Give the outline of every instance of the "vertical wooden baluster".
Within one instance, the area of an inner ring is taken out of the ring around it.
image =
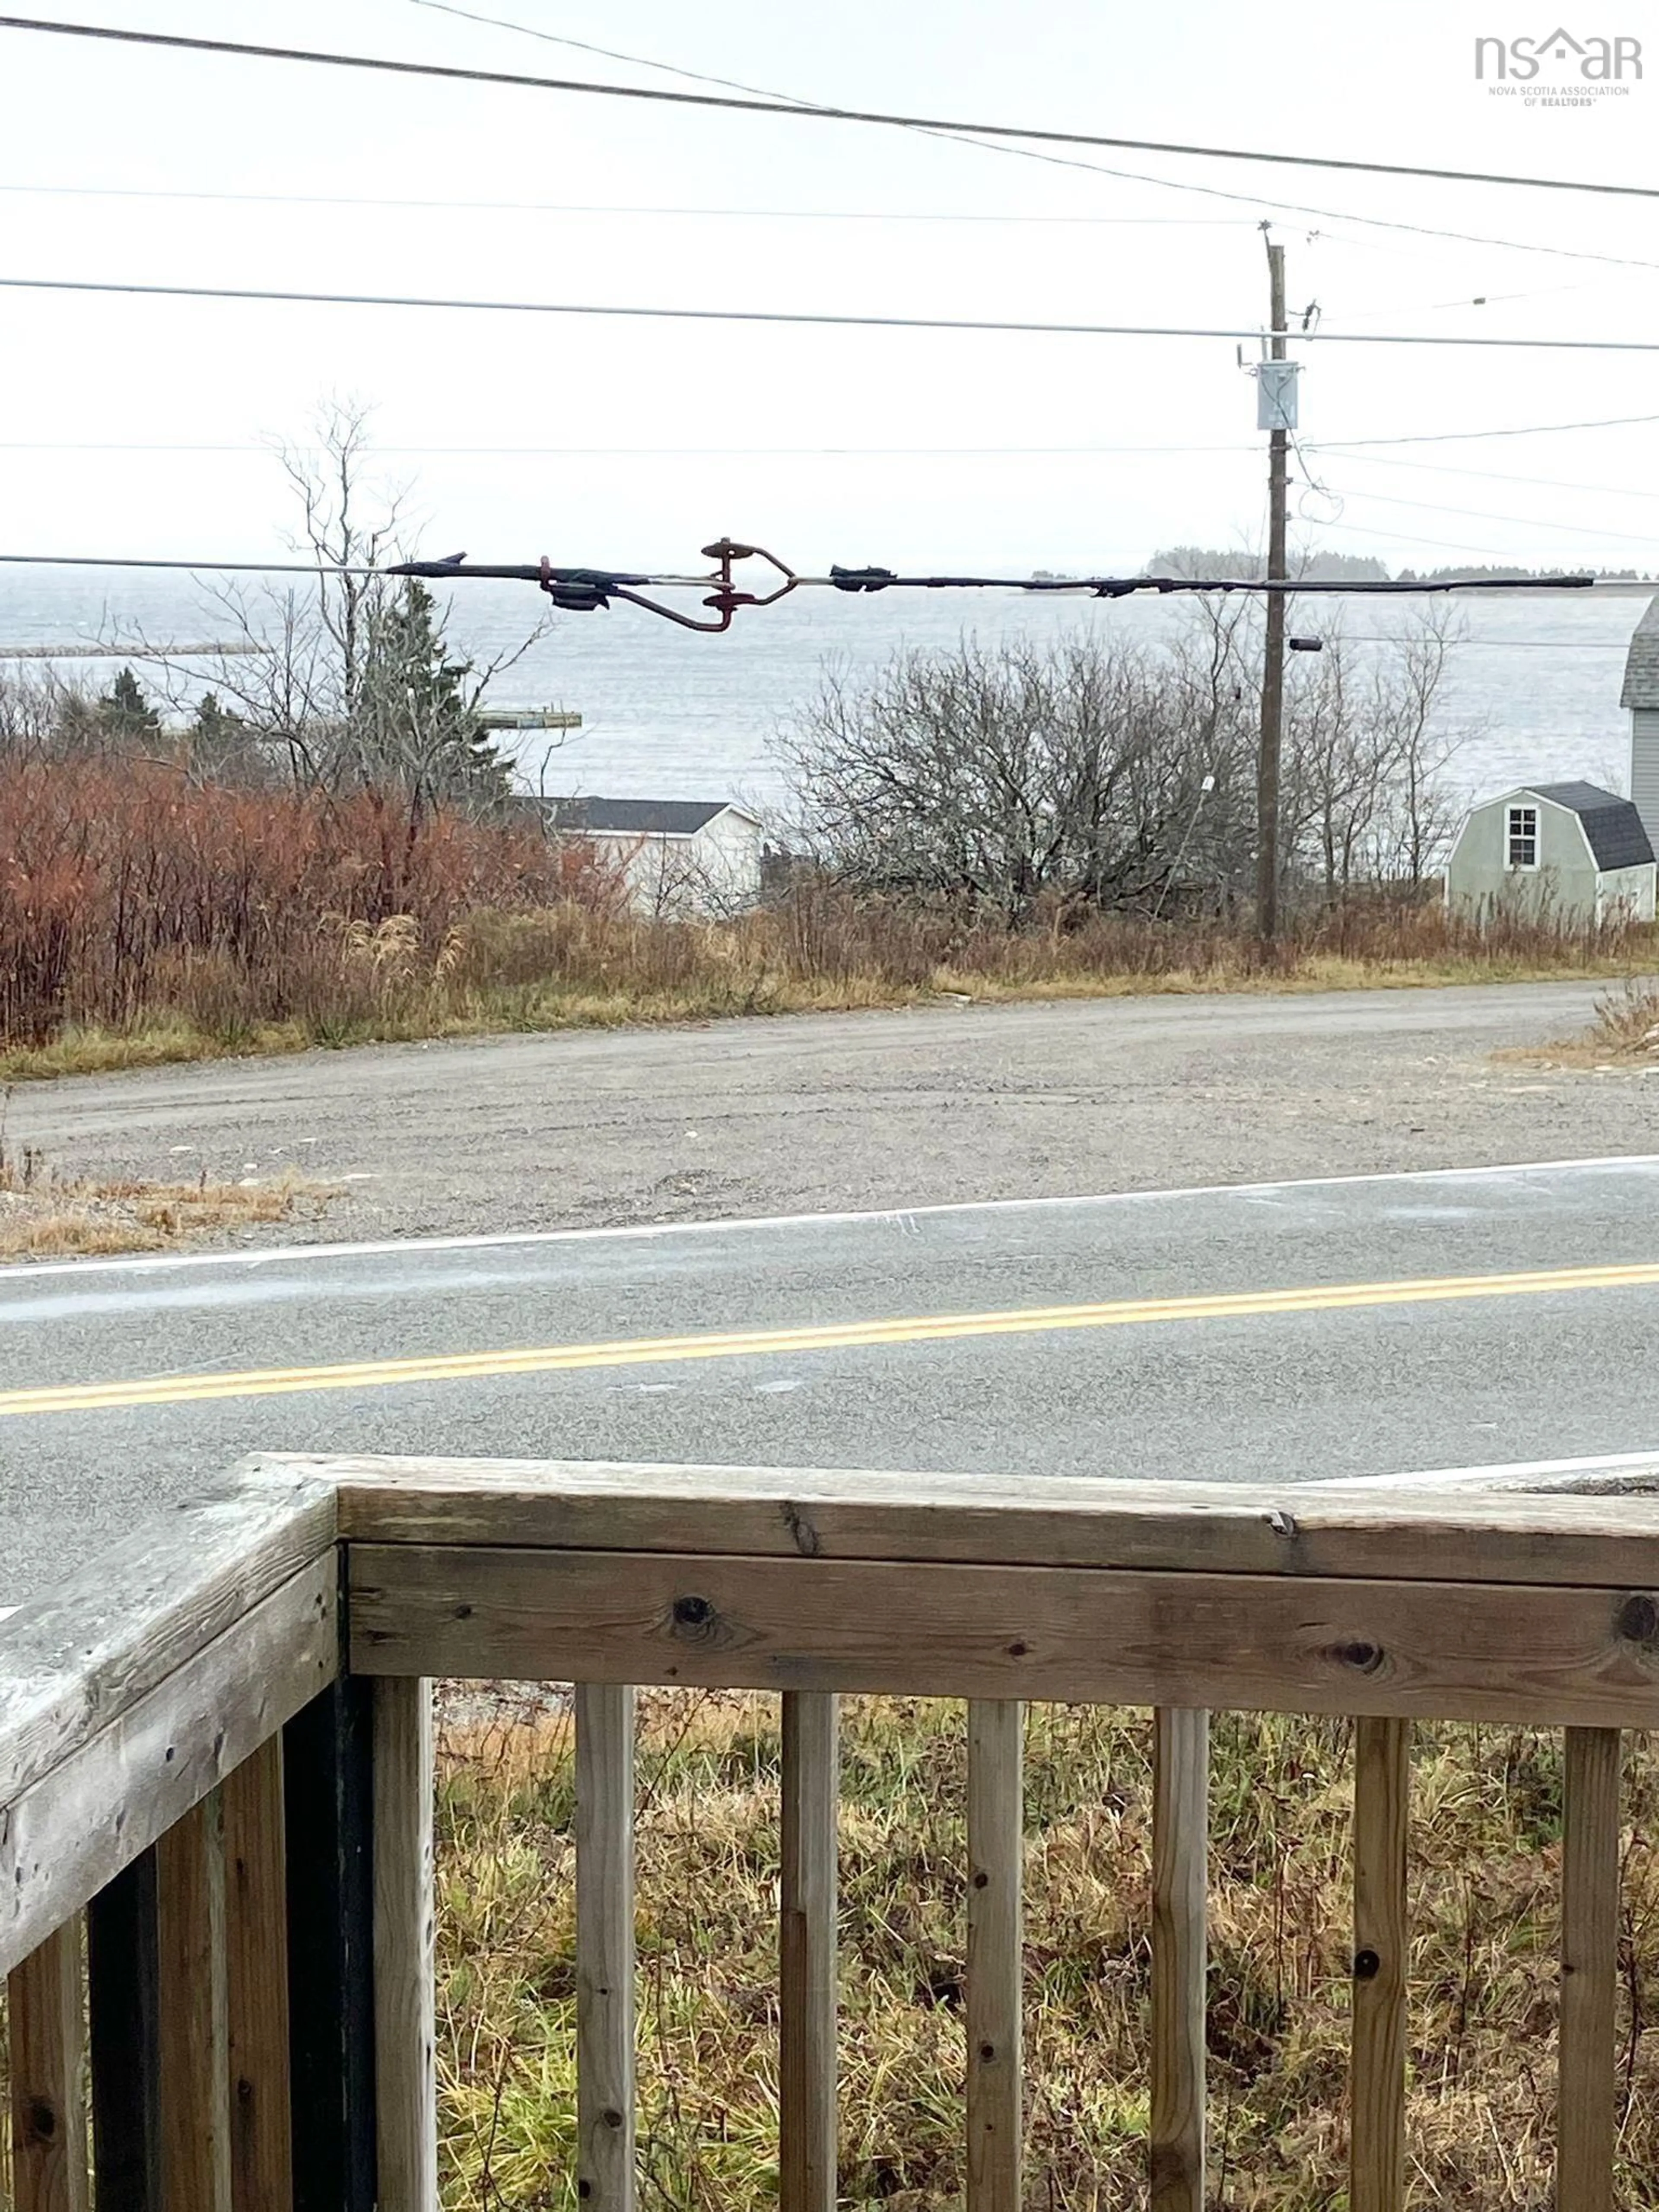
[[[95,2200],[99,2212],[161,2212],[161,2191],[158,2071],[160,2033],[156,1936],[157,1875],[155,1850],[144,1851],[89,1902],[87,1912],[89,1996],[89,2051]]]
[[[372,1684],[345,1674],[303,1709],[284,1729],[283,1753],[295,2212],[376,2212],[372,1951],[372,1869],[370,1859]]]
[[[1206,2149],[1206,2049],[1209,1775],[1209,1714],[1202,1710],[1159,1708],[1154,1716],[1152,2064],[1150,2153],[1152,2212],[1204,2212]]]
[[[293,2196],[282,1741],[276,1735],[226,1778],[221,1790],[225,1857],[227,2006],[232,2206],[234,2212],[291,2212]]]
[[[1020,2212],[1023,2159],[1023,1705],[1016,1700],[973,1700],[969,1704],[968,1767],[967,2105],[969,2212]]]
[[[435,1923],[434,1852],[434,1738],[431,1684],[423,1679],[380,1680],[374,1684],[373,1720],[374,1940],[378,2182],[380,2212],[437,2212],[437,2132],[435,2055]]]
[[[225,1976],[223,1865],[217,1792],[213,1792],[164,1834],[156,1844],[161,2121],[163,2203],[169,2209],[188,2207],[190,2212],[227,2212],[229,2204],[228,2069]]]
[[[1401,1718],[1361,1717],[1355,1723],[1354,1938],[1351,2073],[1350,2212],[1400,2212],[1404,2202],[1405,2082],[1407,2045],[1407,1853],[1410,1776],[1410,1723]]]
[[[8,1985],[13,2199],[15,2212],[86,2212],[88,2201],[80,1925],[78,1916],[55,1932],[9,1975]]]
[[[1558,2106],[1556,2212],[1611,2212],[1616,2125],[1614,2039],[1619,1917],[1621,1739],[1617,1729],[1573,1728],[1566,1729]]]
[[[836,1971],[838,1754],[838,1698],[830,1693],[787,1692],[782,1698],[781,1908],[780,1954],[781,2204],[783,2212],[833,2212],[836,2190],[837,2131]]]
[[[580,1685],[575,1688],[578,2071],[578,2196],[589,2212],[634,2212],[635,2196],[634,1802],[635,1693],[630,1686]]]

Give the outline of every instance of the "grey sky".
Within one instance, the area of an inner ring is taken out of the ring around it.
[[[718,531],[760,538],[793,560],[1071,567],[1137,562],[1161,542],[1249,538],[1262,507],[1253,391],[1227,343],[768,329],[9,294],[0,303],[4,550],[255,556],[277,546],[283,490],[261,437],[298,434],[325,390],[371,398],[386,447],[501,447],[500,453],[387,453],[387,470],[416,479],[429,552],[678,565]],[[848,221],[298,204],[0,191],[1,273],[655,303],[1231,325],[1260,320],[1267,287],[1257,207],[872,127],[759,119],[0,34],[0,185],[873,214]],[[835,9],[659,0],[477,0],[486,13],[808,98],[1275,149],[1653,182],[1659,131],[1659,7],[1620,0],[1561,18],[1569,31],[1643,38],[1648,76],[1583,112],[1526,106],[1474,81],[1474,36],[1542,34],[1554,21],[1506,0],[1411,0],[1390,9],[1186,0],[1158,9],[1087,0],[845,0]],[[1304,538],[1405,562],[1487,557],[1638,566],[1659,563],[1659,425],[1319,457],[1335,500],[1306,498]],[[1659,338],[1659,273],[1284,214],[1292,304],[1316,298],[1331,326]],[[1304,437],[1335,441],[1659,412],[1659,357],[1331,348],[1312,350],[1304,384]],[[1659,263],[1659,204],[1086,153],[1109,167],[1337,211]],[[677,82],[392,0],[56,0],[55,13],[115,24],[655,83]],[[1237,447],[1182,453],[617,452],[613,448],[978,448]],[[51,442],[234,447],[207,453],[44,450]],[[1081,222],[897,222],[898,215],[1102,218]]]

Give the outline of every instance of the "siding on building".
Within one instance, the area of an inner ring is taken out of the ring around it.
[[[1474,808],[1466,822],[1447,864],[1448,902],[1456,910],[1481,914],[1502,906],[1507,911],[1590,918],[1596,910],[1598,872],[1577,816],[1565,805],[1546,800],[1533,793],[1516,791]],[[1507,812],[1516,803],[1536,806],[1539,817],[1539,867],[1523,872],[1509,868],[1507,854]]]
[[[1632,794],[1656,854],[1659,855],[1659,595],[1650,601],[1632,636],[1626,666],[1620,703],[1632,713]]]
[[[1632,710],[1632,733],[1631,793],[1656,854],[1659,854],[1659,704]]]
[[[665,917],[729,915],[753,906],[761,895],[763,834],[760,823],[740,810],[727,808],[691,834],[588,830],[576,831],[606,866],[617,869],[627,885],[630,903],[640,911]]]
[[[1447,860],[1446,903],[1454,911],[1482,917],[1501,911],[1578,925],[1654,919],[1656,869],[1651,858],[1639,859],[1644,842],[1629,804],[1593,787],[1572,784],[1516,788],[1472,810]],[[1508,818],[1511,806],[1535,807],[1538,818],[1538,867],[1533,871],[1510,868],[1508,857]],[[1599,866],[1592,829],[1604,859],[1623,865]],[[1571,794],[1574,805],[1549,794]]]
[[[1615,871],[1603,872],[1600,878],[1596,918],[1597,922],[1632,921],[1652,921],[1656,917],[1656,868],[1652,862]]]

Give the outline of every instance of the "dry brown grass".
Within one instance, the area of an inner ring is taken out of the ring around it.
[[[1540,1048],[1502,1055],[1548,1066],[1603,1071],[1659,1071],[1659,985],[1626,978],[1620,989],[1606,994],[1597,1003],[1594,1024],[1580,1036],[1554,1042]]]
[[[1014,932],[947,905],[862,899],[810,881],[775,904],[727,921],[673,921],[630,915],[600,899],[513,908],[474,908],[438,927],[398,913],[378,921],[315,921],[284,953],[254,956],[224,946],[156,951],[130,981],[130,1012],[113,1023],[70,993],[54,1026],[30,1038],[0,1039],[0,1079],[88,1073],[181,1060],[430,1037],[907,1006],[952,998],[976,1002],[1225,991],[1302,991],[1573,977],[1613,979],[1659,966],[1659,931],[1571,932],[1515,920],[1484,930],[1448,916],[1439,904],[1364,903],[1301,919],[1279,945],[1264,951],[1242,923],[1054,913]]]
[[[642,2202],[704,2212],[771,2202],[776,2192],[776,1904],[780,1745],[775,1700],[672,1692],[642,1699],[638,1847]],[[1537,1730],[1423,1725],[1415,1732],[1412,1892],[1410,2166],[1413,2202],[1540,2212],[1549,2203],[1562,1781],[1559,1738]],[[1226,2212],[1322,2212],[1344,2202],[1345,2064],[1349,2012],[1351,1736],[1347,1723],[1230,1715],[1216,1722],[1210,2032],[1213,2203]],[[569,1719],[542,1702],[519,1713],[450,1721],[441,1760],[441,2021],[445,2203],[495,2211],[574,2206],[574,1945]],[[940,2212],[961,2203],[964,1841],[963,1708],[935,1702],[860,1698],[847,1703],[842,1821],[842,2201]],[[1031,2212],[1127,2212],[1145,2203],[1150,1902],[1150,1721],[1141,1712],[1034,1706],[1028,1730],[1026,1978]],[[1659,2052],[1649,1995],[1659,1966],[1659,1786],[1644,1738],[1628,1738],[1620,2060],[1622,2204],[1659,2203]]]
[[[0,1259],[106,1255],[169,1249],[204,1237],[294,1220],[315,1218],[335,1193],[295,1176],[235,1182],[210,1182],[204,1174],[194,1183],[170,1183],[130,1178],[101,1179],[59,1176],[38,1154],[26,1151],[18,1160],[0,1153]]]

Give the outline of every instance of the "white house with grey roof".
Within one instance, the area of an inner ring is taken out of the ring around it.
[[[1656,867],[1653,847],[1635,803],[1586,781],[1567,781],[1523,786],[1475,806],[1466,818],[1447,862],[1446,902],[1454,910],[1485,918],[1501,911],[1547,916],[1577,927],[1655,919]]]
[[[544,799],[540,804],[549,832],[588,844],[601,862],[619,871],[634,904],[645,912],[665,916],[726,915],[754,905],[761,893],[764,832],[759,817],[732,802],[574,797]]]

